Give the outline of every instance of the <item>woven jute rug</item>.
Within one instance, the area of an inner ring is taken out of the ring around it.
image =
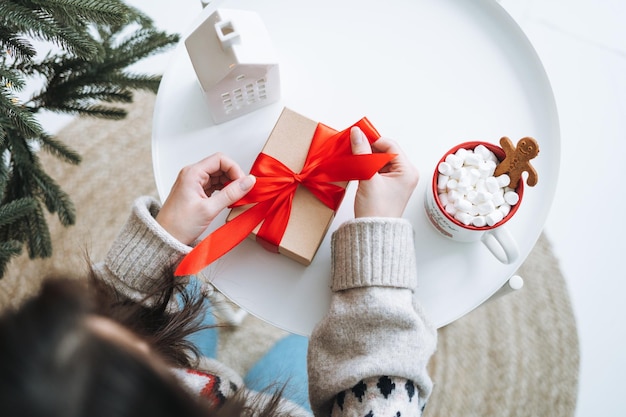
[[[574,416],[577,393],[579,356],[577,332],[566,284],[547,239],[542,236],[519,272],[526,282],[523,289],[485,304],[464,317],[440,330],[438,350],[430,365],[435,388],[425,416],[455,417],[460,416]],[[101,260],[128,214],[133,200],[140,195],[156,195],[151,159],[151,130],[154,94],[137,94],[124,121],[108,121],[78,118],[60,132],[58,138],[80,152],[84,159],[80,166],[71,166],[46,155],[42,155],[44,167],[70,195],[76,205],[78,218],[75,226],[63,229],[52,215],[49,220],[54,242],[54,256],[44,260],[30,260],[24,255],[12,261],[8,272],[0,282],[0,307],[15,306],[38,289],[44,274],[63,274],[74,277],[83,275],[86,270],[86,253],[95,261]],[[245,372],[284,332],[248,315],[240,326],[221,330],[219,358],[241,373]]]

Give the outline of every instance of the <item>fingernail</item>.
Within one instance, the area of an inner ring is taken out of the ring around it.
[[[256,180],[256,178],[252,175],[248,175],[241,180],[239,184],[241,189],[245,191],[249,190],[255,184]]]
[[[356,127],[352,127],[350,136],[352,143],[352,144],[356,145],[360,144],[363,140],[364,139],[364,135],[360,128]]]

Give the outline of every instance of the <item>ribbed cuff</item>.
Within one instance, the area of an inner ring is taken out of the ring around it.
[[[132,290],[140,292],[144,292],[150,289],[152,282],[172,273],[174,266],[184,255],[190,251],[191,247],[184,245],[170,235],[156,222],[155,217],[161,207],[155,199],[148,197],[141,197],[135,201],[130,217],[122,229],[106,258],[105,263],[110,272]]]
[[[415,251],[412,225],[406,219],[396,218],[358,218],[345,223],[333,234],[331,242],[332,262],[332,290],[337,291],[366,286],[377,286],[398,287],[415,289],[417,282]]]

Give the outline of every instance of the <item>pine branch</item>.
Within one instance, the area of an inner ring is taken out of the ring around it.
[[[128,89],[149,91],[155,93],[157,92],[161,81],[161,76],[136,74],[120,72],[109,77],[110,82]]]
[[[167,35],[152,28],[142,28],[121,41],[117,47],[113,45],[116,39],[114,36],[103,39],[106,45],[110,47],[110,58],[109,65],[113,64],[118,68],[123,68],[135,63],[145,58],[160,52],[178,42],[180,36],[176,35]]]
[[[39,199],[43,201],[49,213],[57,213],[57,216],[63,226],[69,226],[75,224],[76,216],[75,208],[68,194],[64,192],[56,182],[47,174],[43,170],[37,162],[31,172],[33,181],[37,187],[37,192],[40,196]]]
[[[127,111],[121,108],[113,107],[111,106],[97,105],[77,106],[65,105],[53,108],[54,110],[60,113],[71,114],[75,114],[95,117],[112,120],[120,120],[125,118],[127,114]]]
[[[127,103],[132,103],[132,92],[125,88],[117,86],[115,83],[102,81],[88,85],[84,85],[79,89],[68,94],[64,98],[67,104],[76,104],[87,105],[94,102],[101,101]]]
[[[98,63],[70,57],[66,55],[54,55],[49,54],[41,63],[28,65],[32,71],[45,76],[47,80],[42,93],[33,97],[29,102],[36,102],[51,86],[66,85],[71,88],[83,85],[82,78],[88,74],[91,76],[97,76]]]
[[[121,1],[115,0],[110,0],[106,1],[98,0],[34,0],[33,3],[39,5],[42,9],[55,16],[62,15],[66,17],[65,22],[72,25],[76,20],[92,22],[98,24],[117,25],[127,23],[129,15],[132,13],[131,9]]]
[[[5,192],[8,184],[10,180],[10,174],[9,165],[6,161],[5,154],[8,153],[8,148],[7,139],[5,135],[0,142],[0,203],[10,201],[10,200],[5,199]],[[0,137],[3,131],[0,128]]]
[[[27,237],[27,244],[29,256],[31,259],[40,258],[46,258],[52,256],[52,244],[50,232],[41,206],[36,205],[34,214],[25,218],[25,220],[22,225],[26,233],[23,232],[22,235]]]
[[[45,108],[49,111],[60,112],[74,114],[85,114],[89,115],[94,112],[99,112],[104,108],[99,102],[107,102],[128,103],[132,102],[133,95],[129,88],[125,86],[121,87],[107,80],[92,80],[93,84],[85,85],[80,79],[73,82],[69,81],[53,87],[49,87],[44,94],[39,96],[33,104],[38,107]]]
[[[35,203],[32,209],[24,213],[23,216],[10,223],[3,225],[0,229],[0,242],[19,242],[21,247],[25,242],[29,247],[29,255],[31,259],[50,256],[51,250],[51,243],[49,248],[42,247],[46,241],[50,242],[50,234],[45,221],[41,207],[38,203]],[[15,197],[8,189],[5,197],[12,201],[27,200],[34,201],[34,197]],[[12,177],[7,186],[11,188],[15,187],[15,182]],[[45,228],[43,228],[41,222],[43,220]]]
[[[46,151],[50,154],[60,159],[65,162],[75,165],[80,164],[82,157],[75,151],[61,142],[57,140],[53,137],[47,134],[43,134],[36,138],[35,137],[36,142],[40,145],[42,149]]]
[[[37,204],[36,200],[32,198],[22,198],[20,199],[14,200],[4,204],[0,205],[0,228],[10,225],[28,215],[33,213]]]
[[[2,65],[0,65],[0,94],[5,96],[10,94],[10,89],[17,91],[21,91],[25,87],[25,83],[19,72],[13,69],[9,69]]]
[[[17,98],[9,94],[6,89],[0,88],[0,116],[0,123],[8,134],[11,129],[19,131],[23,137],[28,138],[37,137],[43,133],[43,129],[31,111],[27,108],[18,104]]]
[[[131,103],[133,98],[132,90],[144,90],[156,93],[161,80],[161,76],[149,76],[120,73],[116,73],[102,79],[93,79],[91,84],[82,86],[78,89],[74,91],[67,91],[66,95],[58,102],[67,106],[78,106],[87,107],[92,104],[98,102],[121,103]],[[46,110],[53,110],[58,103],[54,103],[47,101]]]
[[[7,27],[0,25],[0,49],[6,51],[17,60],[22,61],[32,59],[36,54],[36,50],[28,40],[13,33]]]
[[[6,273],[8,265],[11,259],[12,258],[20,254],[22,250],[22,243],[18,241],[14,240],[8,241],[0,241],[0,279]]]
[[[128,14],[129,23],[135,23],[143,27],[149,27],[153,26],[153,20],[147,15],[140,10],[130,5],[127,5],[129,11]],[[113,32],[119,32],[123,28],[119,27],[115,28],[113,25]]]
[[[9,262],[10,258],[21,253],[22,249],[22,245],[19,241],[13,240],[12,241],[0,242],[0,268],[2,276],[6,271],[5,265]]]
[[[45,205],[47,209],[50,213],[57,213],[59,219],[63,225],[72,225],[75,221],[75,209],[69,197],[59,186],[41,167],[37,153],[30,148],[22,138],[10,138],[11,146],[11,158],[13,169],[13,198],[34,197]]]
[[[18,135],[10,135],[8,139],[10,154],[10,175],[6,183],[3,201],[7,204],[13,201],[28,199],[36,201],[35,207],[23,217],[0,228],[0,241],[9,241],[14,240],[26,243],[30,258],[43,257],[49,257],[52,252],[52,247],[50,234],[44,214],[42,204],[52,213],[57,213],[59,219],[63,225],[69,225],[75,223],[75,209],[67,194],[61,190],[57,183],[42,170],[36,153],[27,146],[26,140]]]
[[[38,8],[30,8],[15,1],[3,0],[0,4],[0,26],[6,27],[9,32],[27,35],[32,38],[50,42],[57,45],[75,55],[87,59],[97,56],[101,47],[87,34],[86,30],[77,31],[76,27],[60,26],[53,16]],[[78,27],[85,26],[81,23]]]
[[[32,99],[30,103],[34,108],[45,108],[51,111],[74,114],[81,114],[109,118],[121,118],[127,113],[122,109],[96,105],[97,101],[112,102],[132,102],[132,94],[130,90],[142,89],[156,93],[161,77],[157,76],[133,75],[122,70],[137,61],[175,44],[180,38],[176,35],[166,35],[151,29],[141,29],[132,34],[117,46],[113,45],[115,36],[103,29],[99,32],[108,37],[103,44],[105,56],[96,62],[73,59],[62,59],[58,56],[51,56],[41,65],[48,69],[48,80],[44,90]]]

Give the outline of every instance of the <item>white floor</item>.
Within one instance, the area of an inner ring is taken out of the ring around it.
[[[626,222],[620,216],[626,212],[626,198],[622,194],[624,187],[619,186],[626,163],[626,4],[621,0],[500,0],[500,4],[507,10],[525,32],[541,57],[553,87],[560,116],[562,144],[562,156],[559,186],[546,227],[546,232],[553,245],[568,283],[578,323],[581,349],[580,390],[576,416],[626,416],[626,402],[624,398],[626,367],[626,327],[621,320],[626,319],[626,274],[623,269],[620,236],[626,236]],[[169,32],[183,32],[200,10],[200,0],[127,0],[153,18],[158,27]],[[149,70],[153,72],[165,69],[168,58],[166,54],[150,61]],[[50,120],[52,130],[57,122]]]

